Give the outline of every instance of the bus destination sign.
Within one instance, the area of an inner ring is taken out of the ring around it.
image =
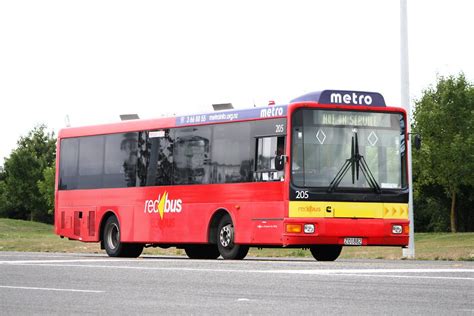
[[[382,127],[391,128],[391,116],[386,114],[380,113],[365,113],[350,111],[315,111],[314,115],[315,124],[320,125],[343,126],[350,126],[373,127]]]

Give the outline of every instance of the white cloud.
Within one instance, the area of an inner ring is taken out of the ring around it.
[[[20,135],[24,135],[36,124],[41,122],[56,130],[64,126],[64,117],[69,114],[73,126],[116,121],[120,113],[138,113],[142,117],[158,117],[164,114],[209,111],[211,103],[231,102],[240,107],[250,107],[255,103],[263,105],[270,99],[282,103],[307,92],[329,88],[380,91],[391,106],[400,103],[399,54],[399,1],[340,1],[140,1],[4,1],[0,3],[0,85],[1,131],[0,159],[8,155]],[[462,70],[472,80],[474,73],[472,44],[469,39],[474,23],[470,16],[473,8],[470,1],[408,1],[411,96],[419,98],[422,89],[435,81],[436,73],[454,74]]]

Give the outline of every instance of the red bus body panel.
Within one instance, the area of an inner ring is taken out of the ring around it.
[[[242,243],[283,244],[281,232],[283,219],[287,210],[284,200],[285,182],[271,182],[267,183],[253,183],[198,185],[158,187],[59,191],[59,202],[56,214],[56,233],[63,236],[84,241],[99,241],[100,225],[106,213],[111,212],[118,217],[121,227],[121,238],[123,242],[164,243],[176,244],[183,243],[204,243],[208,241],[208,230],[211,217],[217,210],[225,210],[230,213],[236,228],[236,242]],[[164,212],[162,219],[159,212],[149,211],[144,202],[150,200],[155,200],[166,191],[169,200],[181,199],[182,203],[182,208],[180,212]],[[278,222],[276,227],[267,228],[265,234],[254,233],[254,228],[265,221]],[[81,218],[78,217],[78,212],[82,212]]]
[[[61,236],[88,242],[100,242],[101,227],[107,215],[113,213],[119,220],[121,241],[149,244],[163,244],[178,245],[208,242],[211,218],[218,210],[224,210],[231,215],[235,228],[235,243],[262,246],[281,246],[286,247],[319,244],[343,244],[345,237],[363,237],[363,245],[407,246],[408,242],[408,233],[396,235],[392,234],[392,224],[409,225],[408,220],[332,218],[288,218],[290,166],[289,162],[285,166],[285,180],[280,182],[262,182],[173,186],[78,190],[58,190],[58,171],[56,175],[55,210],[55,233]],[[72,137],[107,134],[131,131],[152,130],[175,127],[175,118],[131,121],[98,126],[71,128],[61,130],[58,139]],[[287,106],[287,139],[291,134],[291,115],[297,108],[304,107],[402,113],[406,117],[406,112],[402,108],[381,107],[325,105],[312,102],[301,102]],[[157,205],[165,193],[170,205],[181,199],[181,208],[179,212],[155,211],[148,201],[157,201],[151,204]],[[294,233],[286,233],[285,226],[292,223],[303,224],[313,223],[316,229],[314,234]],[[291,153],[291,141],[286,141],[286,155]],[[60,148],[58,140],[57,150],[58,156],[56,170],[59,170]]]

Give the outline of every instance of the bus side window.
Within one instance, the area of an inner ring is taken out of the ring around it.
[[[211,169],[210,164],[210,149],[211,127],[207,126],[201,126],[197,127],[176,129],[173,152],[173,172],[174,184],[206,184],[210,183],[210,173]]]
[[[283,166],[285,159],[284,145],[285,141],[284,137],[270,136],[272,137],[262,137],[256,139],[256,159],[254,177],[254,181],[282,181],[284,178]]]
[[[138,138],[138,133],[134,132],[125,133],[111,134],[105,136],[105,149],[103,183],[103,187],[112,188],[135,187],[136,183],[137,148]]]
[[[67,138],[65,139],[61,139],[60,146],[60,162],[59,185],[59,190],[68,190],[77,189],[78,169],[79,145],[79,138]]]
[[[149,148],[149,158],[146,179],[146,185],[150,186],[169,185],[173,184],[173,148],[174,144],[172,135],[172,131],[168,129],[166,130],[150,131],[148,144]]]
[[[211,165],[212,170],[211,172],[211,183],[231,183],[252,182],[253,163],[250,158],[254,139],[250,137],[251,130],[251,126],[249,122],[241,122],[239,123],[213,125],[213,133],[211,149],[211,156],[212,160]]]
[[[150,151],[151,143],[149,137],[149,131],[143,131],[139,132],[138,139],[138,148],[137,155],[138,153],[137,162],[137,174],[138,186],[147,186],[147,179],[148,169],[150,157]]]
[[[77,189],[94,189],[103,187],[104,160],[105,144],[105,137],[102,135],[79,137],[79,149],[78,172],[78,178]]]

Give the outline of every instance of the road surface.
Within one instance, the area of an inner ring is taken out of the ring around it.
[[[184,257],[144,256],[137,259],[118,259],[96,254],[68,254],[0,252],[0,315],[37,314],[149,314],[292,314],[387,314],[474,315],[474,262],[403,261],[367,260],[339,260],[335,262],[317,262],[312,259],[276,259],[248,258],[242,261],[212,260],[191,260]]]

